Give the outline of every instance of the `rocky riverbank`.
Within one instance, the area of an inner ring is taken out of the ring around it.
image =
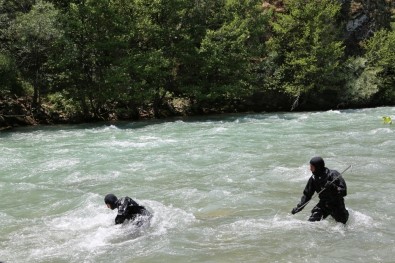
[[[30,107],[31,103],[29,98],[6,97],[0,99],[0,130],[8,130],[14,127],[25,126],[29,126],[38,124],[37,120],[35,119],[33,115]]]
[[[189,106],[187,101],[175,100],[169,101],[160,107],[155,109],[152,105],[147,105],[143,107],[133,108],[117,104],[111,105],[95,116],[85,115],[77,112],[69,113],[59,110],[48,102],[42,102],[39,108],[32,108],[32,97],[0,96],[0,131],[10,130],[17,127],[41,125],[64,124],[72,124],[92,122],[103,121],[134,120],[160,118],[179,116],[194,115],[188,110]]]
[[[0,131],[9,130],[18,127],[29,126],[33,126],[43,124],[56,124],[73,123],[80,122],[76,119],[70,118],[65,114],[61,112],[52,110],[50,105],[44,103],[38,108],[32,108],[32,98],[30,97],[2,96],[4,97],[0,97]]]
[[[289,110],[290,101],[286,99],[282,100],[282,105],[272,104],[271,100],[279,94],[263,94],[257,93],[245,100],[229,102],[225,105],[208,105],[197,107],[187,99],[182,99],[178,98],[166,100],[160,105],[148,105],[136,107],[126,105],[110,104],[95,115],[84,114],[76,112],[70,113],[60,110],[49,102],[42,102],[39,108],[32,108],[32,97],[0,96],[0,131],[9,130],[17,127],[41,125],[62,124],[73,124],[102,121],[109,121],[128,120],[133,121],[145,119],[166,118],[180,116],[186,116],[216,114],[226,113],[245,112],[280,111]]]

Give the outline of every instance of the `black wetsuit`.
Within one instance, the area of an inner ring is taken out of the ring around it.
[[[312,175],[308,181],[303,193],[301,200],[297,207],[297,209],[310,200],[315,192],[319,193],[323,189],[324,189],[327,182],[330,182],[337,178],[332,184],[327,187],[328,188],[318,195],[320,200],[316,206],[312,209],[311,214],[309,221],[319,221],[326,218],[330,214],[337,222],[346,223],[348,219],[349,215],[344,203],[344,198],[347,194],[347,188],[346,184],[344,180],[338,171],[324,168],[322,172],[318,174]],[[302,208],[298,211],[300,211],[304,208]]]
[[[126,197],[118,199],[116,203],[115,202],[115,207],[118,209],[118,213],[115,219],[115,224],[121,224],[126,220],[128,220],[135,221],[138,216],[142,216],[136,221],[136,225],[140,226],[145,222],[143,221],[148,221],[151,217],[152,216],[150,212],[144,207],[139,205],[134,200],[129,197],[126,196]]]

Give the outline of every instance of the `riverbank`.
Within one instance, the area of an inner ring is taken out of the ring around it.
[[[43,102],[39,108],[32,108],[32,97],[2,97],[0,100],[0,131],[10,130],[17,127],[41,125],[72,124],[87,123],[91,122],[106,121],[129,120],[149,119],[154,118],[152,110],[149,107],[145,108],[141,107],[140,109],[127,111],[127,109],[117,112],[109,110],[106,113],[99,116],[83,116],[77,113],[71,114],[63,110],[56,109],[55,105],[54,105],[49,102]],[[163,117],[179,115],[185,114],[178,105],[172,106],[173,111],[167,113],[163,112]]]
[[[32,108],[32,98],[28,96],[20,97],[12,96],[0,97],[0,131],[6,131],[18,127],[42,125],[71,124],[77,124],[98,122],[105,121],[134,121],[152,119],[162,119],[183,116],[201,116],[214,114],[237,113],[260,112],[285,112],[292,111],[293,104],[291,100],[285,97],[279,100],[277,94],[260,94],[258,93],[246,99],[229,103],[225,105],[208,105],[205,107],[197,107],[189,100],[180,98],[167,100],[159,106],[150,104],[137,107],[131,107],[127,105],[120,105],[115,103],[102,110],[96,115],[91,114],[83,115],[82,113],[70,112],[60,108],[48,101],[42,101],[41,106],[37,109]],[[369,108],[387,105],[359,105],[335,104],[331,107],[320,103],[318,100],[315,104],[311,103],[300,103],[295,111],[323,111],[333,109]]]
[[[286,100],[282,101],[284,106],[274,105],[271,101],[270,95],[265,97],[259,94],[257,94],[246,100],[232,102],[225,105],[208,105],[204,107],[196,107],[190,100],[177,98],[165,100],[161,105],[156,105],[150,104],[137,106],[123,105],[119,105],[118,103],[108,104],[106,108],[102,109],[95,114],[84,114],[75,112],[68,112],[64,109],[60,109],[54,104],[48,101],[42,101],[39,108],[32,108],[32,98],[27,96],[23,97],[12,96],[0,97],[0,131],[10,130],[17,127],[41,125],[74,124],[89,123],[103,121],[132,121],[152,119],[161,119],[182,116],[191,116],[243,112],[282,111],[291,103]]]

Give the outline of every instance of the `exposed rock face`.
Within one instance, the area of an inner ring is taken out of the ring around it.
[[[343,18],[346,22],[345,33],[346,42],[350,42],[350,38],[357,42],[371,36],[373,32],[380,28],[390,28],[391,16],[395,16],[395,0],[337,0],[342,3],[342,14]],[[272,9],[276,12],[285,12],[287,1],[285,0],[268,0],[263,2],[262,6],[266,9]]]
[[[393,10],[394,12],[395,5],[393,0],[343,0],[344,10],[344,14],[348,21],[346,25],[346,29],[347,33],[346,36],[350,37],[354,37],[356,41],[364,40],[372,35],[376,30],[383,28],[390,28],[391,18]]]
[[[348,21],[346,25],[346,28],[347,32],[354,32],[359,29],[365,24],[368,23],[369,19],[369,17],[367,14],[363,13],[360,13],[362,14],[358,14],[354,19]],[[359,38],[363,38],[363,35],[360,35]]]
[[[10,129],[12,127],[36,125],[37,123],[35,119],[33,118],[30,107],[31,103],[29,99],[25,98],[15,98],[8,97],[4,98],[0,98],[0,130]]]

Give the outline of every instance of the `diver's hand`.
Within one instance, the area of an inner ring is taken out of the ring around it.
[[[299,207],[294,207],[296,208],[293,208],[291,212],[293,215],[299,212],[300,212],[300,211]]]

